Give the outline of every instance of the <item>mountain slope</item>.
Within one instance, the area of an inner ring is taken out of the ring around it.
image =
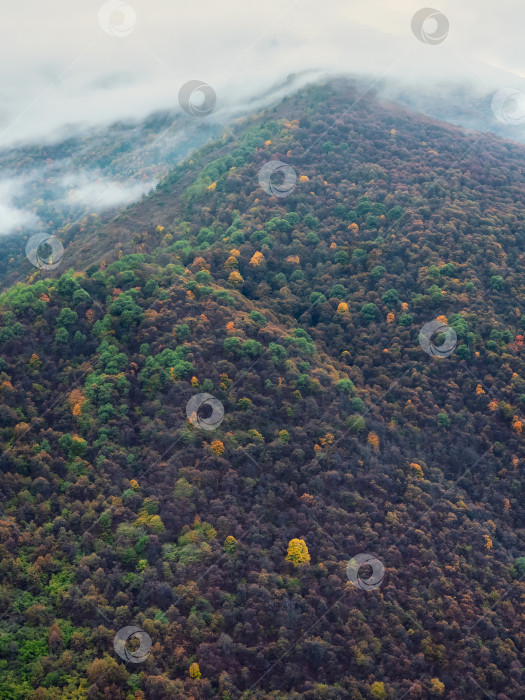
[[[482,698],[487,692],[502,699],[525,696],[521,664],[523,652],[524,530],[522,414],[524,405],[523,294],[524,149],[519,146],[442,124],[360,94],[341,81],[305,90],[270,111],[241,124],[234,138],[207,148],[172,172],[153,194],[107,224],[73,235],[64,263],[78,271],[16,287],[2,295],[0,390],[2,528],[0,655],[3,697],[281,698]],[[151,637],[151,651],[141,664],[125,663],[113,650],[114,633],[129,625],[137,625]],[[273,158],[293,166],[298,179],[287,197],[270,196],[259,185],[260,167]],[[442,359],[425,353],[419,340],[421,326],[438,318],[458,336],[452,353]],[[347,562],[360,553],[372,554],[385,568],[385,578],[370,591],[349,582]],[[199,393],[212,394],[225,408],[215,430],[200,428],[187,405]]]

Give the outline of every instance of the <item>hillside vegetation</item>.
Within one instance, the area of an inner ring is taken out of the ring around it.
[[[205,148],[170,173],[150,196],[107,224],[72,231],[65,266],[54,279],[36,270],[30,283],[15,286],[0,296],[0,697],[5,698],[296,699],[524,698],[525,519],[523,417],[525,405],[524,296],[525,147],[439,123],[357,92],[351,84],[342,81],[311,88],[242,124],[235,136]],[[259,185],[259,169],[272,158],[292,166],[298,179],[287,197],[269,195]],[[448,358],[433,357],[422,350],[420,328],[437,318],[456,332],[457,345]],[[114,650],[115,633],[134,624],[151,637],[151,651],[141,663],[125,662]],[[370,552],[385,566],[384,580],[371,591],[353,584],[346,573],[350,558]],[[225,411],[214,430],[205,430],[187,411],[187,403],[198,393],[213,394]]]

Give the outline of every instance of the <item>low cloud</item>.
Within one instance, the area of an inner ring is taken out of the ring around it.
[[[152,181],[141,183],[124,184],[99,177],[95,174],[86,173],[65,176],[60,182],[60,187],[68,190],[67,199],[68,204],[98,211],[128,204],[137,200],[156,186],[156,182]]]
[[[462,81],[487,90],[509,87],[520,88],[525,71],[525,58],[515,30],[525,19],[525,7],[507,0],[495,4],[486,0],[467,0],[460,4],[447,0],[440,1],[439,10],[446,15],[451,30],[440,45],[426,45],[413,34],[410,20],[423,5],[415,0],[392,3],[385,0],[356,0],[350,4],[335,0],[306,4],[291,0],[268,0],[262,4],[225,0],[220,5],[208,0],[192,5],[159,0],[129,0],[131,23],[126,25],[126,9],[111,19],[110,31],[99,23],[101,1],[72,3],[67,0],[49,0],[45,4],[31,6],[30,12],[24,3],[8,3],[3,14],[0,48],[0,101],[0,145],[22,140],[38,141],[69,124],[97,125],[128,117],[141,118],[158,109],[178,109],[177,98],[179,87],[191,79],[200,79],[210,84],[217,94],[216,119],[228,113],[235,105],[246,104],[291,73],[313,70],[366,76],[370,87],[381,78],[414,79],[427,86]]]
[[[30,212],[24,210],[17,205],[14,201],[19,192],[19,188],[25,183],[24,179],[20,178],[14,178],[0,181],[0,235],[6,235],[15,231],[21,227],[36,226],[39,219]]]

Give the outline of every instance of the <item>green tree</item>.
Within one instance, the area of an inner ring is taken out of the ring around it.
[[[445,428],[449,426],[451,421],[450,420],[449,416],[445,413],[444,412],[440,412],[437,417],[437,422],[440,427]]]
[[[257,341],[251,339],[244,342],[242,346],[242,353],[245,357],[254,358],[261,354],[262,350],[262,344]]]
[[[490,284],[492,288],[498,291],[502,291],[505,287],[505,282],[504,278],[498,275],[493,275],[490,279]]]
[[[399,301],[399,296],[397,290],[393,289],[389,289],[383,294],[381,298],[384,303],[390,308],[398,305],[400,300]]]
[[[367,256],[367,254],[365,250],[358,248],[357,248],[353,250],[351,258],[353,262],[362,263],[366,262]]]
[[[521,557],[516,560],[515,567],[520,577],[524,577],[525,575],[525,557]]]
[[[347,293],[343,285],[341,284],[335,284],[332,288],[330,292],[330,298],[346,299],[347,295]]]
[[[363,305],[361,310],[361,314],[364,320],[368,322],[376,320],[378,313],[378,308],[375,303],[367,303]]]
[[[386,268],[383,266],[378,265],[373,268],[370,273],[371,277],[376,281],[383,277],[386,272]]]
[[[396,205],[390,209],[387,214],[387,219],[390,221],[395,221],[399,219],[403,216],[404,212],[403,208],[399,205]]]
[[[252,310],[249,315],[250,320],[251,320],[255,323],[260,326],[265,326],[267,322],[265,316],[261,313],[257,311],[253,310]]]
[[[366,422],[362,415],[352,415],[347,418],[345,422],[347,426],[352,432],[359,433],[364,431],[366,427]]]
[[[66,327],[72,325],[77,322],[78,318],[78,314],[70,308],[66,307],[61,310],[56,322],[57,327]]]
[[[354,384],[350,379],[346,378],[339,381],[336,386],[336,390],[347,395],[351,395],[354,390]]]
[[[64,346],[69,343],[69,333],[65,327],[59,327],[55,334],[55,339],[57,344]]]
[[[121,322],[124,327],[128,327],[134,324],[139,324],[142,320],[144,314],[142,308],[135,302],[134,297],[133,290],[121,293],[114,302],[110,305],[109,310],[112,315],[119,317]]]

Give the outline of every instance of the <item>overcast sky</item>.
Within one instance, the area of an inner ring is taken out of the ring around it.
[[[426,4],[409,0],[384,1],[372,0],[266,0],[260,3],[234,0],[186,2],[163,0],[113,0],[123,6],[120,11],[100,13],[100,0],[19,0],[3,4],[0,32],[0,145],[23,139],[36,140],[69,123],[98,123],[128,116],[141,116],[161,107],[177,107],[177,91],[187,80],[200,79],[210,84],[217,92],[217,107],[225,108],[261,91],[292,72],[314,69],[382,76],[418,76],[428,84],[466,78],[483,88],[518,87],[525,74],[525,52],[519,35],[525,19],[525,5],[516,2],[479,0],[444,1],[433,5],[447,17],[450,28],[445,40],[434,46],[419,41],[411,31],[411,18]],[[125,34],[119,37],[104,31],[101,22],[110,32]]]

